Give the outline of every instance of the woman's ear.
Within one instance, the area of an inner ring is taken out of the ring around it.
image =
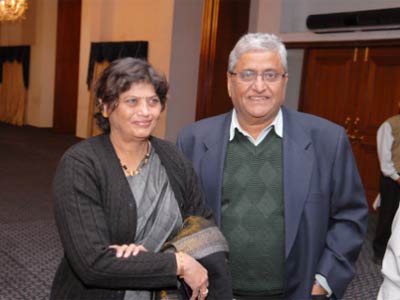
[[[99,109],[101,113],[104,118],[108,118],[109,116],[108,112],[108,108],[107,104],[103,104],[102,99],[98,99],[99,107]]]

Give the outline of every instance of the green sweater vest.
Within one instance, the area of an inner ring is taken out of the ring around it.
[[[232,273],[234,295],[241,299],[263,299],[262,296],[278,294],[282,293],[283,287],[285,253],[284,234],[284,220],[282,140],[273,129],[258,146],[254,146],[247,138],[236,130],[235,137],[229,144],[224,169],[221,229],[228,241],[230,249],[230,265]]]

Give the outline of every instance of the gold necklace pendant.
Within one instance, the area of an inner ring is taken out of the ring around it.
[[[136,170],[130,170],[126,165],[121,162],[120,162],[122,169],[123,169],[126,176],[135,176],[139,174],[142,170],[143,168],[149,161],[150,156],[151,152],[151,144],[149,140],[148,143],[148,150],[144,157],[139,164]]]

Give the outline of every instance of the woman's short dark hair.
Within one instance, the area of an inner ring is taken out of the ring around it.
[[[145,60],[129,57],[114,60],[103,72],[95,85],[95,90],[96,104],[98,111],[94,116],[100,129],[107,133],[110,133],[110,126],[108,118],[103,117],[102,112],[105,103],[109,109],[114,110],[118,102],[119,96],[130,89],[133,83],[150,83],[154,88],[164,110],[167,98],[168,84],[165,76],[159,73]]]

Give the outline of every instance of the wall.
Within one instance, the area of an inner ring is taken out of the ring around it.
[[[80,63],[79,78],[76,134],[80,137],[87,137],[89,92],[86,85],[86,80],[90,47],[90,42],[113,41],[124,41],[145,40],[149,41],[149,60],[158,70],[166,74],[171,84],[169,101],[156,130],[155,135],[167,138],[174,141],[179,129],[194,120],[196,103],[198,66],[199,61],[201,38],[201,24],[203,0],[120,0],[116,1],[106,0],[82,0],[82,6]],[[31,45],[30,88],[29,86],[26,119],[26,123],[33,126],[42,127],[53,127],[53,117],[57,14],[57,0],[29,0],[29,7],[26,20],[20,23],[0,24],[0,45],[4,46],[15,45]]]
[[[288,49],[288,56],[287,54],[289,79],[287,85],[285,104],[288,107],[292,109],[297,110],[298,108],[301,85],[302,67],[303,63],[304,51],[301,49]]]
[[[399,7],[399,0],[334,0],[269,0],[252,0],[252,5],[251,16],[252,20],[250,31],[261,31],[274,33],[278,34],[285,42],[324,41],[347,40],[383,39],[394,38],[400,38],[400,30],[340,33],[332,34],[316,34],[309,31],[306,27],[306,17],[311,14],[341,12]]]
[[[306,27],[306,19],[309,14],[318,14],[338,12],[343,12],[363,10],[380,9],[399,7],[399,0],[338,0],[334,1],[324,0],[281,0],[282,4],[282,14],[280,22],[280,31],[283,37],[287,41],[306,40],[310,41],[333,40],[350,40],[355,39],[360,40],[367,39],[400,38],[400,30],[388,31],[338,33],[334,34],[315,34],[309,31]]]
[[[170,81],[170,90],[168,104],[168,113],[166,131],[166,138],[171,141],[174,142],[180,129],[194,121],[195,117],[195,113],[197,92],[197,83],[201,43],[203,0],[175,0],[174,12],[172,46],[171,52]]]
[[[82,5],[82,14],[78,109],[77,135],[85,138],[87,134],[89,93],[85,84],[91,42],[149,40],[149,60],[157,68],[166,74],[171,83],[170,98],[166,113],[164,113],[156,132],[157,136],[164,136],[173,141],[179,129],[194,120],[197,89],[197,78],[201,32],[202,0],[83,0]],[[30,80],[26,117],[27,124],[40,127],[52,127],[53,112],[57,6],[57,0],[29,0],[29,8],[26,20],[21,23],[11,24],[0,24],[0,45],[31,45],[31,57]],[[336,34],[315,34],[306,30],[305,21],[307,15],[314,13],[325,13],[343,11],[386,8],[398,6],[398,0],[271,0],[252,0],[250,16],[249,31],[261,31],[277,33],[285,42],[307,41],[371,39],[400,38],[400,31],[363,32]],[[287,104],[292,107],[297,107],[297,102],[303,54],[300,49],[289,50],[289,79]]]
[[[173,18],[174,0],[121,0],[117,1],[103,0],[82,0],[81,43],[78,98],[77,127],[77,136],[82,137],[87,137],[89,91],[87,90],[86,80],[91,42],[102,42],[146,40],[149,42],[149,52],[148,58],[155,68],[169,77]],[[165,137],[165,128],[167,108],[163,114],[155,131],[156,136]]]
[[[281,10],[282,6],[282,0],[252,0],[251,2],[250,13],[249,32],[262,32],[262,31],[274,33],[279,33],[280,29]]]
[[[17,23],[0,23],[0,46],[6,46],[31,45],[30,66],[30,83],[28,91],[27,104],[25,118],[26,124],[39,127],[51,127],[53,118],[54,79],[55,73],[55,62],[57,11],[57,1],[53,0],[29,0],[29,5],[25,20]]]

